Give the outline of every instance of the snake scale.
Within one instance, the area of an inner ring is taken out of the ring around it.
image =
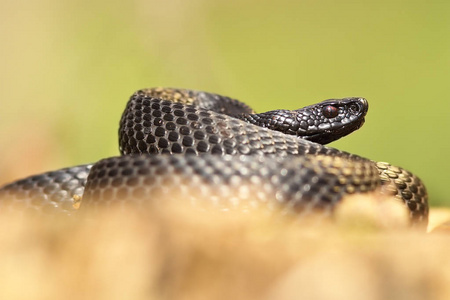
[[[58,213],[73,215],[80,211],[101,209],[115,205],[137,204],[140,208],[147,203],[160,203],[170,201],[185,201],[193,205],[206,206],[223,210],[247,210],[257,207],[280,208],[283,212],[303,216],[314,212],[324,216],[332,215],[334,208],[345,195],[370,192],[384,187],[383,191],[404,202],[409,211],[411,224],[426,225],[428,221],[428,201],[425,187],[418,177],[403,169],[386,163],[377,162],[323,145],[361,128],[368,109],[368,102],[363,98],[332,99],[296,110],[276,110],[258,114],[245,104],[229,97],[193,90],[167,88],[153,88],[136,91],[130,98],[120,121],[119,140],[121,156],[104,159],[96,163],[67,168],[32,176],[0,187],[0,211],[34,211],[51,214]]]

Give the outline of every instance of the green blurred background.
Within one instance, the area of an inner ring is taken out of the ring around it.
[[[0,21],[1,46],[0,103],[0,183],[45,170],[95,161],[101,158],[118,154],[117,137],[118,121],[128,97],[137,89],[156,86],[181,87],[215,92],[244,100],[258,111],[281,108],[294,109],[329,98],[352,96],[365,96],[370,102],[369,113],[363,128],[331,146],[376,160],[387,161],[404,167],[419,175],[427,184],[432,205],[450,205],[446,190],[450,161],[447,157],[449,151],[450,107],[448,99],[450,92],[450,1],[289,1],[231,0],[223,1],[191,0],[141,1],[49,0],[13,1],[1,0]]]

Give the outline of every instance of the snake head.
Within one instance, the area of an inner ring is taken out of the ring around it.
[[[368,110],[368,103],[366,99],[359,97],[351,97],[353,98],[333,99],[326,100],[319,103],[295,110],[275,110],[257,114],[243,114],[240,118],[250,123],[273,130],[277,131],[321,144],[326,144],[336,140],[358,129],[363,125],[365,116]]]
[[[330,99],[292,112],[295,116],[295,121],[292,130],[299,137],[314,142],[322,144],[326,144],[336,140],[360,128],[364,123],[366,114],[368,110],[368,102],[365,98],[357,97],[337,99]]]

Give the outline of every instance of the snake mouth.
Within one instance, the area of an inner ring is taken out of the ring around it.
[[[301,137],[310,141],[325,145],[332,142],[337,140],[345,136],[362,127],[365,122],[365,118],[363,117],[357,121],[337,127],[332,130],[328,130],[320,132],[310,135]]]
[[[363,117],[362,117],[356,121],[352,122],[353,123],[346,124],[340,127],[333,131],[333,134],[335,134],[340,137],[346,136],[347,135],[357,130],[363,126],[365,122],[365,118]]]

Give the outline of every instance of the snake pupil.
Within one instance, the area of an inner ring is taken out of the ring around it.
[[[339,111],[338,108],[335,107],[331,105],[328,105],[324,107],[322,113],[323,111],[323,115],[327,118],[333,118],[337,116]]]

